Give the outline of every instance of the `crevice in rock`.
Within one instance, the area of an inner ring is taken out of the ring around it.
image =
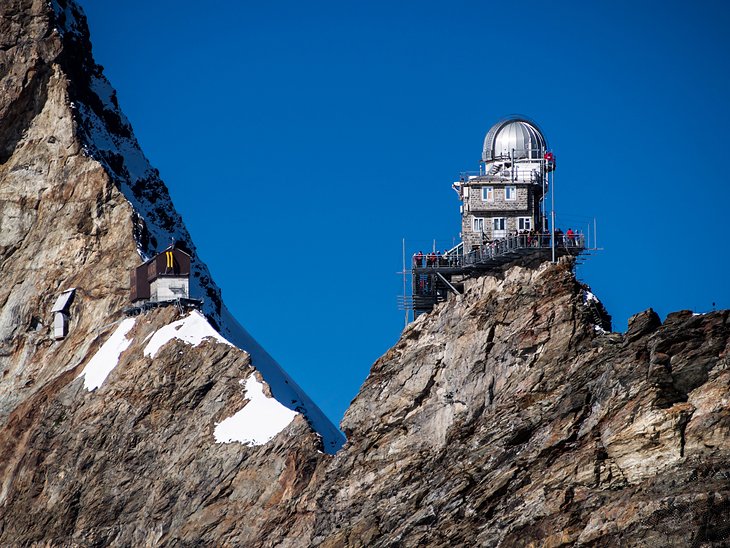
[[[677,426],[677,430],[679,434],[680,440],[680,457],[685,457],[686,435],[686,428],[691,419],[694,410],[691,411],[685,411],[681,413],[678,419]]]
[[[21,140],[33,121],[41,112],[47,100],[48,94],[48,85],[51,75],[51,68],[39,59],[34,67],[30,68],[25,78],[30,80],[22,89],[17,99],[10,104],[3,114],[3,123],[0,129],[0,165],[5,164],[12,155]]]
[[[436,382],[436,377],[438,373],[440,362],[439,362],[433,366],[428,380],[422,391],[415,397],[411,406],[409,406],[403,416],[407,416],[412,411],[421,406],[426,399],[431,393],[432,389]]]

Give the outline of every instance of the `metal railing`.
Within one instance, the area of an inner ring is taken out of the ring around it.
[[[496,240],[479,245],[468,251],[464,251],[464,244],[460,243],[444,254],[437,253],[419,254],[413,255],[412,268],[451,268],[479,264],[522,250],[537,249],[552,249],[552,240],[549,233],[536,234],[519,234]],[[568,234],[562,233],[555,233],[555,248],[560,248],[580,250],[585,249],[585,235],[581,233]]]
[[[460,173],[460,182],[462,185],[475,184],[480,185],[486,182],[507,182],[511,181],[523,183],[534,183],[532,184],[542,183],[544,178],[539,171],[532,170],[530,171],[511,168],[506,168],[502,170],[494,173],[470,174]]]

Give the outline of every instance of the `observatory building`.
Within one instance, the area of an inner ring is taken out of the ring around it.
[[[513,116],[496,123],[488,132],[484,141],[479,173],[462,173],[460,180],[453,184],[461,202],[462,228],[461,234],[465,250],[473,249],[488,242],[501,239],[511,235],[533,231],[540,232],[547,231],[547,226],[543,198],[546,194],[548,181],[547,174],[555,168],[554,155],[549,151],[546,139],[535,123],[523,117]]]
[[[460,199],[461,225],[461,242],[442,254],[437,252],[435,246],[431,252],[425,255],[420,251],[413,255],[411,297],[404,294],[402,308],[406,310],[406,323],[409,310],[413,310],[414,316],[431,310],[438,303],[447,300],[450,294],[457,295],[462,294],[466,280],[484,273],[498,271],[506,265],[515,263],[532,264],[536,261],[553,260],[565,255],[577,256],[585,251],[585,239],[582,232],[573,232],[570,228],[565,234],[555,227],[555,214],[552,197],[555,159],[542,132],[535,122],[520,116],[512,116],[499,121],[488,130],[484,141],[479,171],[462,173],[458,181],[452,184]],[[545,200],[549,190],[551,199],[549,220]]]

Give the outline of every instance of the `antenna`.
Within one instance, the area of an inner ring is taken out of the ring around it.
[[[555,237],[555,218],[554,195],[554,184],[555,174],[553,170],[552,175],[552,181],[550,185],[551,195],[551,239],[552,263],[556,263]]]
[[[404,302],[405,302],[407,291],[407,286],[406,263],[406,251],[405,238],[402,238],[402,272],[403,290]],[[404,306],[404,327],[407,327],[409,322],[409,311],[407,306]]]

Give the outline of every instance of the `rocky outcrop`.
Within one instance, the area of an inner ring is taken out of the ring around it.
[[[0,433],[0,545],[52,542],[56,545],[133,545],[203,543],[213,545],[224,539],[229,543],[253,545],[269,542],[271,528],[278,522],[285,522],[291,512],[292,502],[306,486],[318,461],[322,459],[321,440],[298,413],[270,443],[216,443],[216,426],[254,402],[241,384],[250,377],[261,379],[246,353],[213,337],[204,338],[197,346],[173,337],[156,351],[149,348],[160,325],[169,324],[179,316],[174,308],[166,308],[129,321],[125,336],[130,342],[99,389],[87,390],[88,362],[63,373],[14,410]],[[110,340],[106,332],[91,345],[98,356],[101,342]]]
[[[535,269],[512,267],[502,276],[473,279],[464,296],[444,304],[407,327],[398,343],[374,364],[369,377],[341,423],[350,441],[329,465],[309,504],[318,509],[315,520],[296,531],[317,546],[722,546],[730,540],[730,450],[728,426],[730,323],[727,311],[698,316],[686,311],[670,315],[662,325],[652,310],[633,317],[626,335],[604,332],[608,320],[601,306],[601,326],[596,326],[590,291],[576,280],[569,263]]]
[[[344,438],[298,386],[229,314],[205,266],[196,257],[195,248],[158,175],[145,158],[101,68],[93,62],[85,19],[77,4],[69,0],[9,0],[0,4],[0,397],[0,545],[53,544],[71,545],[173,543],[228,538],[231,542],[258,543],[277,520],[285,521],[290,501],[304,489],[317,461],[340,446]],[[129,304],[129,270],[173,240],[193,254],[191,296],[204,299],[203,316],[180,316],[175,308],[165,308],[130,320],[122,312]],[[75,287],[68,337],[54,341],[51,308],[61,291]],[[160,333],[173,334],[154,357],[144,351]],[[229,426],[225,437],[217,430],[223,422]],[[97,381],[87,384],[87,370],[92,371]]]
[[[2,117],[0,152],[0,341],[0,369],[4,381],[0,386],[0,426],[18,404],[63,371],[75,366],[87,355],[96,329],[116,320],[128,303],[129,269],[168,246],[171,241],[192,254],[191,296],[204,300],[203,310],[209,322],[232,342],[248,351],[278,398],[294,410],[301,412],[322,436],[328,452],[340,446],[344,438],[300,388],[230,315],[205,265],[196,258],[195,248],[157,172],[145,158],[101,68],[93,61],[86,20],[78,5],[72,0],[13,0],[0,5],[0,66],[8,68],[0,81],[0,113]],[[68,339],[62,344],[53,344],[50,338],[51,307],[59,293],[68,288],[77,288]]]

